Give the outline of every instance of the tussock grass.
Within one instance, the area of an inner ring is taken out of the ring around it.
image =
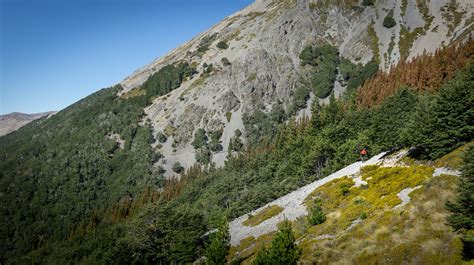
[[[242,223],[245,226],[256,226],[265,221],[280,213],[284,210],[283,208],[277,205],[273,205],[264,209],[257,214],[257,215],[249,217],[247,220]]]

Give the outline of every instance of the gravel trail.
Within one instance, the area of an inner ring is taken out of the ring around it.
[[[346,176],[357,174],[362,166],[373,165],[381,162],[383,156],[387,153],[383,152],[373,157],[365,162],[356,162],[322,179],[313,182],[303,187],[273,201],[251,212],[252,215],[255,215],[262,210],[271,205],[278,205],[285,209],[281,213],[269,219],[254,227],[249,226],[245,226],[241,223],[248,219],[248,215],[246,214],[235,219],[229,223],[231,239],[231,245],[234,246],[238,245],[242,239],[252,236],[257,237],[268,233],[277,230],[277,224],[284,220],[285,218],[291,221],[295,220],[301,216],[307,215],[306,207],[304,204],[304,199],[317,188],[333,180]]]

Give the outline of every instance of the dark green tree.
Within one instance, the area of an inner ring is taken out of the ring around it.
[[[216,46],[221,49],[226,49],[228,48],[228,44],[224,41],[219,41]]]
[[[383,25],[383,26],[387,28],[391,28],[395,26],[396,24],[396,22],[391,14],[389,14],[384,18]]]
[[[289,221],[285,220],[280,226],[278,231],[275,237],[272,241],[270,249],[264,249],[259,252],[257,256],[253,262],[253,264],[258,265],[288,265],[297,264],[298,259],[301,255],[301,249],[296,245],[294,233],[293,233],[291,224]]]
[[[196,132],[194,136],[194,140],[192,143],[195,149],[201,148],[206,145],[207,145],[207,140],[208,140],[205,129],[199,128]]]
[[[167,140],[167,138],[165,134],[161,132],[158,132],[157,134],[157,138],[160,143],[165,143]]]
[[[179,173],[183,172],[184,168],[180,163],[179,161],[178,161],[174,163],[172,167],[172,170],[176,173],[181,174]]]
[[[215,265],[226,264],[226,260],[230,246],[230,240],[229,227],[227,219],[223,218],[219,222],[219,224],[216,231],[210,234],[209,239],[206,245],[205,252],[206,260],[206,264]]]
[[[309,223],[313,225],[317,225],[322,223],[326,221],[326,216],[322,209],[322,204],[320,199],[319,198],[315,199],[311,206],[310,205],[308,219]]]
[[[446,206],[453,213],[448,217],[448,221],[455,230],[463,235],[462,240],[464,245],[463,252],[464,259],[470,260],[474,258],[474,147],[470,147],[464,154],[464,163],[462,170],[461,181],[458,188],[458,194],[455,202],[448,202]]]

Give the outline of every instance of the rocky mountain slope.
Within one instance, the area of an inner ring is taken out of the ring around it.
[[[437,263],[448,264],[461,264],[460,239],[446,224],[447,209],[443,209],[443,201],[453,198],[454,190],[460,174],[458,170],[446,168],[434,168],[417,161],[416,166],[406,158],[407,150],[389,155],[383,152],[365,163],[357,162],[339,171],[289,194],[231,222],[230,227],[232,249],[230,260],[238,260],[243,264],[250,264],[258,250],[269,246],[270,239],[274,237],[277,226],[283,222],[284,217],[292,222],[295,230],[296,244],[301,248],[302,252],[299,262],[303,264],[316,262],[350,264],[376,264],[382,260],[386,262],[416,261],[421,264]],[[312,211],[311,207],[316,201],[321,204],[325,217],[319,224],[309,223],[308,218]],[[299,209],[298,214],[288,214],[291,208],[281,204],[283,198],[291,198],[292,203]],[[264,211],[274,205],[282,205],[285,209],[280,213],[261,215]],[[251,225],[245,222],[249,216],[260,219],[260,223]]]
[[[0,115],[0,136],[6,135],[7,134],[13,131],[17,130],[23,126],[33,121],[43,117],[46,116],[52,115],[56,112],[48,112],[32,114],[27,114],[15,112],[12,113],[3,115]]]
[[[299,56],[302,50],[309,45],[320,45],[329,44],[336,47],[342,58],[347,58],[353,63],[365,64],[374,59],[380,68],[386,70],[402,59],[410,59],[424,52],[433,52],[438,48],[466,37],[474,28],[473,14],[474,4],[469,0],[453,1],[449,0],[435,1],[418,0],[378,1],[335,1],[258,0],[250,6],[226,18],[212,28],[172,51],[167,55],[138,70],[120,83],[124,89],[118,93],[125,97],[140,93],[140,86],[151,76],[167,65],[185,61],[196,67],[198,73],[167,95],[156,98],[145,110],[156,135],[163,132],[169,137],[166,142],[157,146],[167,163],[162,165],[170,175],[172,164],[178,161],[186,168],[196,163],[195,155],[196,151],[191,144],[196,131],[201,127],[208,132],[222,130],[222,150],[213,154],[212,159],[218,166],[223,165],[231,139],[237,129],[245,133],[244,117],[251,114],[258,108],[268,113],[278,100],[288,107],[298,87],[307,85],[311,71],[308,67],[301,66]],[[345,87],[336,80],[334,86],[336,96],[343,93]]]

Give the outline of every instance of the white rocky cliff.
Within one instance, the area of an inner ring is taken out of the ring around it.
[[[350,4],[356,1],[258,0],[250,6],[223,20],[212,28],[172,51],[167,55],[138,70],[121,82],[123,89],[119,95],[125,95],[138,88],[151,75],[163,67],[183,60],[197,67],[199,74],[182,83],[180,87],[166,95],[155,99],[145,111],[155,133],[167,131],[168,139],[159,149],[165,157],[163,166],[170,175],[172,163],[179,161],[185,168],[195,163],[195,151],[191,144],[194,134],[199,127],[208,131],[223,130],[221,141],[224,150],[213,155],[213,160],[218,166],[224,163],[230,139],[238,128],[245,133],[242,117],[258,108],[268,112],[279,99],[287,107],[296,88],[307,80],[309,73],[308,69],[300,65],[299,54],[308,45],[330,44],[338,47],[341,56],[349,59],[354,63],[367,63],[375,57],[382,69],[386,70],[401,59],[411,58],[425,51],[431,52],[443,45],[459,40],[472,32],[474,28],[474,3],[469,0],[452,1],[448,0],[406,0],[388,1],[376,0],[374,5]],[[387,15],[393,17],[397,25],[390,28],[384,27],[383,22]],[[211,65],[215,69],[209,74],[204,74],[204,65]],[[203,53],[198,50],[203,43],[208,43],[208,48]],[[216,44],[222,41],[228,44],[228,48],[219,48]]]

